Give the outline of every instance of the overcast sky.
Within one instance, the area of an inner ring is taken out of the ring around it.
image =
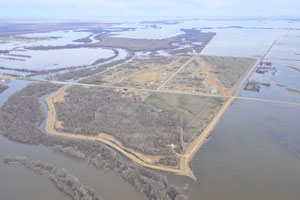
[[[118,17],[135,16],[168,16],[172,17],[179,16],[256,16],[275,16],[282,17],[280,16],[299,17],[300,15],[300,0],[0,0],[0,18],[20,18],[24,17],[29,18],[95,18],[103,16],[114,16]]]

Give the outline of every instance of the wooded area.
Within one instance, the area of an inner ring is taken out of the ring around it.
[[[0,84],[0,94],[5,91],[8,87],[8,86]]]
[[[40,97],[59,88],[61,86],[48,83],[39,83],[37,84],[30,84],[25,88],[9,97],[8,101],[4,103],[0,112],[0,125],[1,133],[12,140],[32,144],[41,144],[53,147],[57,151],[59,151],[71,156],[83,159],[96,166],[96,167],[110,169],[121,174],[122,177],[134,186],[141,192],[145,194],[149,199],[158,200],[162,199],[169,200],[184,200],[188,198],[176,187],[170,184],[165,177],[153,171],[134,164],[106,145],[99,142],[76,139],[72,139],[64,137],[50,135],[39,129],[39,125],[44,118],[44,114],[40,100]]]
[[[82,86],[72,86],[66,90],[67,94],[63,101],[55,103],[57,116],[57,120],[64,124],[60,131],[80,134],[97,135],[100,133],[105,133],[113,136],[122,142],[124,146],[132,148],[144,154],[159,155],[166,155],[175,154],[169,144],[175,144],[179,146],[178,151],[181,152],[183,143],[183,134],[179,117],[175,112],[159,109],[153,106],[144,104],[141,100],[127,97],[122,97],[121,94],[111,89],[95,87],[86,88]]]

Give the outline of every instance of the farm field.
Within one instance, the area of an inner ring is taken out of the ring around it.
[[[236,86],[236,85],[243,76],[254,65],[256,61],[255,59],[247,58],[228,57],[210,56],[197,56],[182,70],[164,87],[164,89],[186,91],[192,92],[213,93],[225,95],[231,95]]]
[[[124,87],[137,88],[156,89],[166,80],[171,76],[173,72],[177,70],[181,67],[183,63],[187,62],[192,56],[172,56],[170,57],[154,57],[150,59],[136,59],[130,62],[125,63],[121,64],[106,71],[90,77],[81,81],[83,83],[97,84],[107,86],[119,86]]]
[[[204,93],[211,93],[225,95],[231,95],[237,85],[256,62],[256,59],[231,57],[205,56],[170,56],[168,57],[154,57],[150,59],[136,59],[122,64],[82,80],[81,83],[86,83],[107,86],[112,86],[134,88],[138,89],[167,90],[183,92]]]
[[[226,99],[226,98],[207,97],[191,95],[177,94],[158,93],[154,92],[144,102],[149,105],[153,105],[158,108],[164,110],[170,110],[174,112],[179,115],[180,119],[181,127],[183,131],[183,140],[187,146],[197,135],[199,135],[212,118],[214,113],[218,111]]]

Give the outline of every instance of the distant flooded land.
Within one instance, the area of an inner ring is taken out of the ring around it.
[[[19,194],[7,189],[17,181],[19,172],[27,176],[26,181],[39,186],[41,191],[53,193],[56,198],[80,200],[130,199],[134,200],[147,199],[168,200],[205,199],[228,200],[237,199],[292,200],[299,197],[300,141],[299,129],[300,93],[300,42],[300,21],[268,19],[236,20],[220,19],[171,19],[110,22],[76,22],[60,21],[48,23],[39,21],[19,23],[15,22],[0,22],[0,169],[0,174],[11,178],[0,179],[0,198],[20,198],[24,193],[28,199],[37,200],[41,194],[18,186]]]

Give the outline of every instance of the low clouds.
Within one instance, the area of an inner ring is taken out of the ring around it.
[[[238,0],[193,0],[196,2],[194,3],[199,3],[207,7],[214,8],[228,5],[232,5],[239,2]]]
[[[297,0],[183,0],[100,0],[8,0],[0,0],[0,17],[45,17],[49,18],[62,17],[78,18],[89,17],[112,16],[120,17],[133,16],[186,16],[299,16],[300,4]]]

